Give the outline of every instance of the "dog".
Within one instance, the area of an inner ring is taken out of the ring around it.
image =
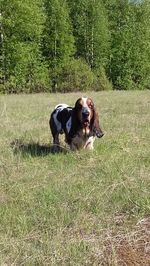
[[[51,114],[49,122],[50,128],[53,138],[53,145],[54,151],[58,151],[60,143],[59,140],[59,134],[65,134],[65,142],[69,145],[71,150],[78,150],[82,148],[85,149],[93,149],[93,144],[96,137],[101,138],[104,134],[100,127],[99,122],[99,117],[94,105],[92,99],[83,97],[77,100],[74,107],[70,107],[65,104],[59,104],[56,106]]]

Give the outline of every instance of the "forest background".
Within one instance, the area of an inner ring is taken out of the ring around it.
[[[146,89],[150,89],[150,0],[144,0],[142,1],[128,0],[35,0],[0,0],[0,61],[0,93],[61,92],[95,90],[106,90],[117,89],[121,90]]]

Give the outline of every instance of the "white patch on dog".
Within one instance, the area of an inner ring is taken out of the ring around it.
[[[88,108],[87,109],[90,113],[90,108],[88,106],[87,102],[88,98],[84,97],[82,97],[82,100],[83,104],[82,109],[84,108]]]
[[[70,117],[66,124],[66,128],[68,133],[69,133],[71,128],[72,122],[72,117]]]
[[[87,98],[83,97],[82,96],[83,106],[83,107],[87,107]]]
[[[68,107],[68,105],[63,103],[64,104],[59,104],[55,106],[54,111],[56,109],[60,110],[64,110],[63,109]]]
[[[59,112],[56,112],[53,116],[53,117],[55,124],[56,127],[58,132],[60,132],[62,128],[61,125],[61,124],[57,119],[57,113]]]
[[[60,133],[62,130],[62,126],[60,122],[58,121],[57,116],[59,112],[63,110],[63,109],[68,107],[68,105],[66,104],[58,104],[57,106],[56,104],[54,111],[55,109],[55,112],[53,116],[54,121],[58,132]]]
[[[86,142],[84,146],[84,148],[87,148],[91,150],[95,147],[93,147],[94,140],[95,142],[95,138],[96,137],[93,136],[89,137],[89,138]]]

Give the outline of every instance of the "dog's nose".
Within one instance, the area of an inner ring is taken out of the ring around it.
[[[83,108],[82,113],[83,117],[88,117],[89,116],[89,112],[87,108]]]

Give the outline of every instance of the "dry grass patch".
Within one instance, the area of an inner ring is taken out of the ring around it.
[[[127,233],[121,232],[114,235],[111,232],[109,236],[108,233],[105,239],[104,245],[105,249],[104,254],[105,259],[104,261],[104,265],[112,265],[127,266],[125,265],[132,266],[137,266],[139,265],[146,266],[150,265],[150,218],[146,218],[138,222],[138,224]]]

